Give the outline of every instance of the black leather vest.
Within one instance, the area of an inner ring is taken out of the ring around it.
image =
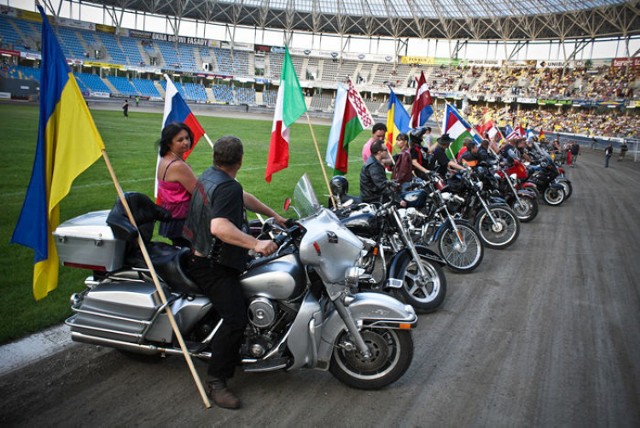
[[[217,187],[234,179],[221,170],[211,167],[201,175],[192,194],[189,213],[185,223],[183,233],[184,237],[190,240],[193,248],[213,261],[240,271],[245,270],[248,250],[222,242],[211,235],[212,205]],[[246,212],[243,207],[242,213],[238,218],[230,219],[233,224],[245,233],[248,231]]]

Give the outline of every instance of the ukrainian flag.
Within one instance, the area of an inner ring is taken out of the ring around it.
[[[36,300],[42,299],[51,291],[57,287],[59,262],[52,233],[59,224],[59,203],[68,194],[74,179],[98,159],[104,149],[104,144],[99,134],[83,97],[42,7],[38,6],[42,19],[42,50],[40,92],[40,109],[38,137],[32,174],[19,219],[13,234],[11,241],[31,248],[35,251],[34,262],[33,292]]]
[[[388,105],[387,126],[386,143],[390,153],[395,144],[397,135],[400,133],[407,133],[410,128],[410,116],[394,92],[390,88],[390,95]]]

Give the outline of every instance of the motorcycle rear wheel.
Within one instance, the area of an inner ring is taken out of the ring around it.
[[[411,258],[403,270],[399,277],[403,279],[403,287],[397,290],[398,298],[403,302],[411,305],[417,312],[424,313],[431,312],[439,308],[444,300],[446,293],[446,278],[442,268],[436,263],[430,261],[424,257],[421,257],[421,262],[427,274],[425,278],[421,278],[420,272],[416,261]]]
[[[380,329],[365,327],[360,332],[371,353],[371,358],[364,358],[355,346],[355,344],[348,331],[344,331],[338,339],[331,360],[329,371],[339,380],[350,387],[367,390],[380,389],[398,380],[407,370],[413,358],[413,339],[409,330]],[[347,347],[340,345],[346,342],[352,346]]]
[[[532,221],[537,215],[539,210],[538,205],[537,199],[533,196],[527,196],[519,195],[519,203],[517,200],[513,199],[510,206],[518,218],[520,222],[525,223]]]
[[[548,204],[552,206],[559,206],[565,201],[566,197],[564,190],[560,189],[555,189],[551,187],[547,187],[543,194],[544,201]]]
[[[506,206],[490,205],[489,210],[496,221],[495,225],[484,209],[477,215],[475,223],[476,228],[484,244],[490,248],[501,249],[508,247],[515,242],[519,234],[520,228],[520,222],[512,210]]]
[[[478,267],[483,259],[484,249],[482,242],[477,232],[469,225],[465,222],[456,221],[456,226],[464,243],[462,247],[452,227],[449,227],[442,231],[438,241],[438,247],[440,254],[452,271],[460,273],[470,273]]]

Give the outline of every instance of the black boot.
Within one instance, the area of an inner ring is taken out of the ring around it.
[[[227,388],[226,382],[224,379],[216,378],[212,378],[206,382],[207,386],[207,392],[210,398],[220,407],[230,409],[238,409],[241,405],[239,398]]]

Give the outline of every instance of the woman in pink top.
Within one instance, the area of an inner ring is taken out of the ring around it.
[[[159,230],[160,235],[169,238],[175,246],[190,246],[190,242],[182,236],[182,229],[189,210],[191,195],[196,184],[197,178],[190,167],[183,159],[184,154],[191,149],[193,134],[189,128],[183,123],[170,123],[162,130],[159,148],[160,161],[157,169],[158,191],[159,205],[166,209],[171,213],[173,220],[166,222],[161,222]]]

